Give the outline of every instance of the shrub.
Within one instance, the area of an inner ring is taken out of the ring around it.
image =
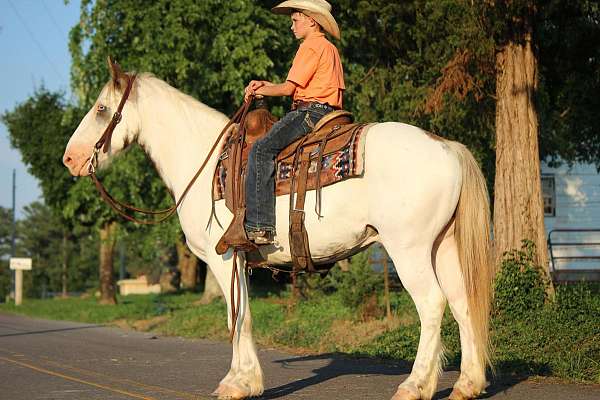
[[[369,263],[369,251],[364,251],[354,256],[351,261],[349,271],[343,272],[338,269],[333,270],[327,278],[326,285],[335,289],[339,294],[343,305],[355,309],[367,303],[370,297],[376,296],[383,287],[383,280],[380,274],[375,273],[372,269]]]
[[[521,250],[513,250],[506,253],[501,265],[500,270],[496,277],[494,286],[495,298],[495,308],[496,312],[507,316],[516,317],[520,317],[532,311],[541,309],[544,305],[546,284],[540,272],[540,267],[536,265],[534,261],[535,253],[535,246],[533,242],[524,240]]]
[[[317,299],[322,296],[326,296],[335,294],[340,300],[342,305],[352,310],[361,320],[365,321],[382,316],[384,311],[380,304],[380,300],[383,290],[383,278],[382,274],[374,272],[369,261],[369,249],[352,257],[348,271],[343,271],[339,268],[333,268],[326,277],[322,278],[318,275],[304,276],[306,286],[309,288],[310,298]]]
[[[599,283],[588,283],[582,282],[577,284],[562,285],[556,286],[556,300],[555,307],[557,312],[570,315],[572,317],[578,315],[588,318],[594,315],[599,315],[600,307],[600,295],[598,295]]]

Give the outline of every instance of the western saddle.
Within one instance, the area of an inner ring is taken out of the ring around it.
[[[287,146],[277,157],[276,163],[285,162],[292,166],[290,182],[277,188],[277,195],[290,193],[289,217],[290,221],[289,241],[294,273],[304,270],[310,272],[326,272],[331,266],[315,266],[311,257],[308,236],[304,222],[304,207],[307,190],[317,190],[316,212],[320,214],[321,169],[324,155],[330,154],[347,146],[366,124],[353,124],[352,114],[348,111],[338,110],[325,115],[316,125],[312,132]],[[224,254],[230,247],[236,250],[251,252],[257,251],[257,246],[248,240],[244,227],[245,209],[245,168],[250,150],[254,142],[268,132],[277,119],[269,112],[264,103],[258,102],[256,109],[248,113],[244,121],[238,126],[234,126],[225,142],[213,179],[213,194],[220,179],[224,182],[223,195],[226,205],[234,215],[232,222],[216,246],[217,254]],[[316,166],[309,180],[309,170],[311,163]]]

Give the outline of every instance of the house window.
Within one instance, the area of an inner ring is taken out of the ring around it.
[[[555,179],[554,175],[542,175],[541,179],[542,193],[544,212],[544,216],[555,217],[556,213],[556,207],[555,184]]]

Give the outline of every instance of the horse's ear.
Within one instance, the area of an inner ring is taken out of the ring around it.
[[[124,89],[126,85],[127,79],[127,75],[122,70],[118,63],[112,60],[109,55],[107,59],[109,69],[111,73],[111,78],[113,86],[117,89]]]

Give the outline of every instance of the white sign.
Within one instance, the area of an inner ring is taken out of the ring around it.
[[[30,258],[10,258],[10,269],[13,270],[31,270],[32,268],[32,259]]]

